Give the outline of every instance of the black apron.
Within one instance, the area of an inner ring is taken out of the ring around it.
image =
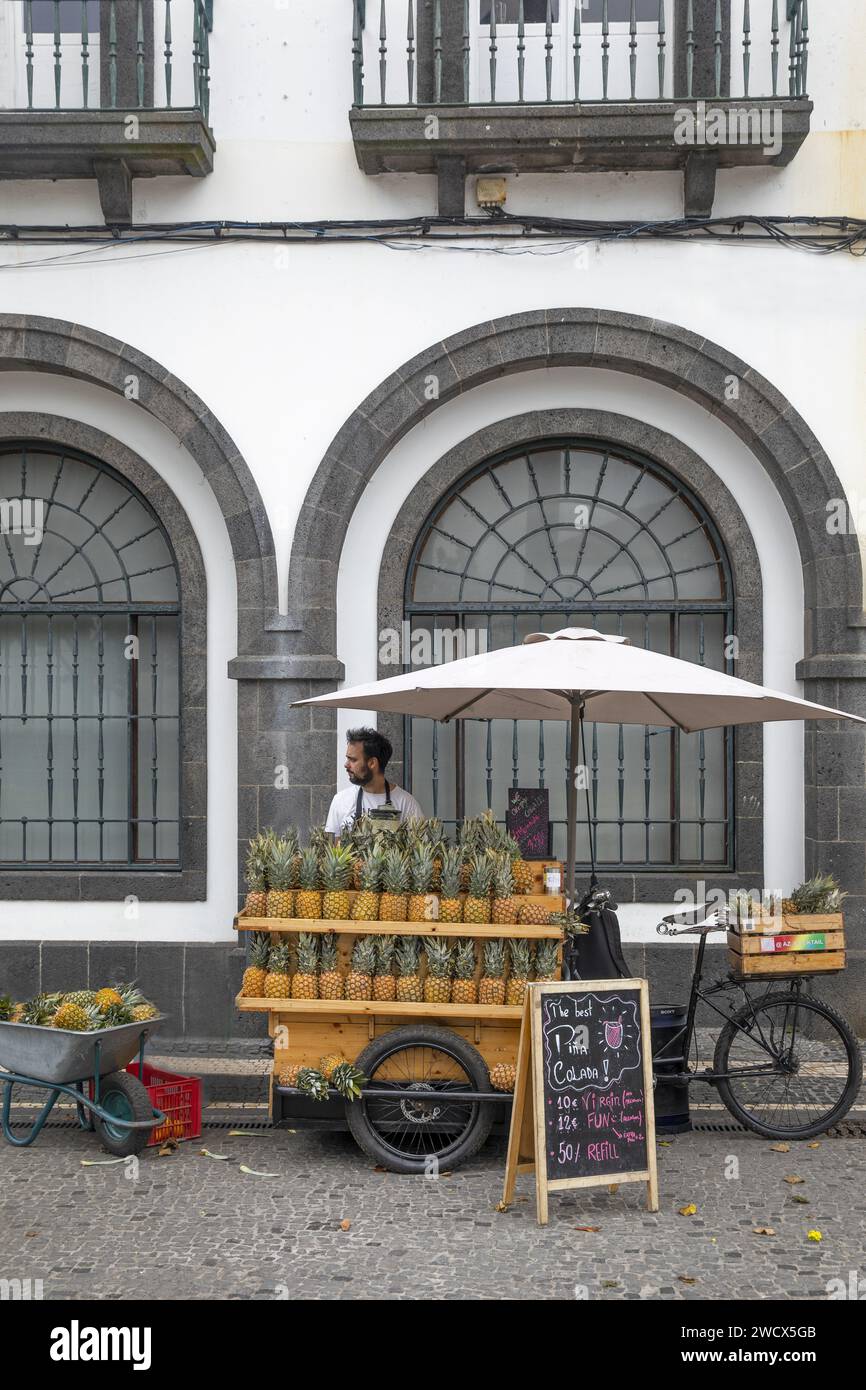
[[[364,788],[359,785],[354,813],[348,821],[344,823],[342,829],[345,830],[351,829],[355,822],[364,814],[363,809],[363,804]],[[391,784],[385,778],[385,794],[386,798],[383,809],[390,806],[396,814],[396,808],[394,808],[391,799]]]

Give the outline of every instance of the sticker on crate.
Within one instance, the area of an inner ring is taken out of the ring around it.
[[[826,933],[819,933],[788,935],[779,935],[762,937],[760,944],[761,953],[770,954],[789,952],[820,951],[827,949]]]

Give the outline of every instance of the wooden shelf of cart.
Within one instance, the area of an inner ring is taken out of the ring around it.
[[[234,927],[240,931],[296,933],[303,931],[314,933],[335,932],[339,935],[436,935],[449,937],[551,939],[561,937],[561,930],[558,926],[509,924],[479,924],[463,923],[353,920],[349,919],[317,919],[249,917],[242,913],[234,918]],[[564,911],[564,899],[549,895],[543,899],[527,895],[522,901],[529,903],[542,901],[551,913]]]

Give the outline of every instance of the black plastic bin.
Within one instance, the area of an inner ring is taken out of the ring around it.
[[[654,1090],[655,1124],[657,1132],[663,1134],[685,1133],[691,1129],[688,1088],[688,1083],[667,1078],[683,1071],[685,1060],[682,1051],[682,1040],[674,1042],[677,1033],[684,1029],[687,1015],[687,1006],[651,1006],[651,1031],[654,1072],[656,1079]],[[658,1057],[664,1048],[664,1056]]]

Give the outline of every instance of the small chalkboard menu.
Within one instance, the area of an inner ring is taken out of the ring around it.
[[[520,847],[524,859],[545,859],[550,853],[549,791],[545,788],[510,788],[508,792],[508,803],[506,815],[506,827]]]
[[[511,1204],[518,1169],[535,1169],[538,1221],[547,1224],[547,1191],[633,1181],[646,1181],[649,1210],[658,1210],[648,992],[646,980],[630,979],[611,981],[575,981],[532,985],[527,991],[519,1054],[503,1204]]]

